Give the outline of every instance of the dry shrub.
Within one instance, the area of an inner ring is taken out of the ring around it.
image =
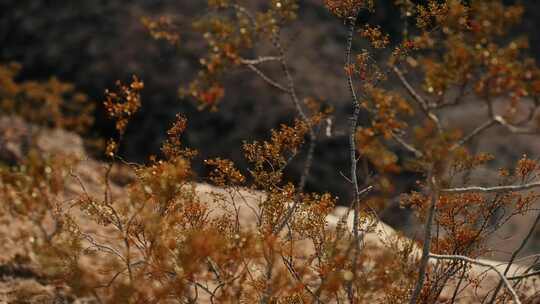
[[[468,146],[487,129],[497,127],[516,134],[535,134],[539,127],[536,112],[540,90],[540,71],[533,60],[527,57],[525,40],[505,36],[511,26],[519,22],[523,10],[518,6],[506,6],[500,1],[432,1],[420,6],[408,1],[396,1],[408,30],[381,61],[373,55],[390,47],[389,37],[376,25],[359,25],[360,15],[375,7],[368,1],[324,1],[329,10],[346,23],[344,78],[351,95],[350,129],[344,131],[350,143],[350,172],[343,182],[349,182],[355,197],[346,213],[336,220],[334,195],[304,192],[305,179],[310,176],[317,141],[322,135],[332,136],[332,111],[297,90],[281,34],[300,12],[298,1],[274,0],[257,12],[250,11],[238,1],[208,1],[209,12],[192,23],[208,44],[208,53],[200,55],[201,72],[182,92],[193,97],[203,109],[218,110],[226,92],[223,81],[232,69],[246,68],[279,93],[289,96],[298,116],[293,122],[277,127],[265,141],[246,142],[242,147],[250,168],[245,173],[232,162],[218,157],[204,161],[211,169],[208,180],[221,188],[204,195],[199,191],[191,168],[196,152],[182,145],[182,135],[187,127],[186,117],[178,116],[162,149],[163,155],[141,165],[129,164],[135,176],[120,194],[112,190],[111,172],[122,160],[116,154],[129,120],[140,107],[140,92],[145,84],[135,76],[129,85],[118,83],[116,90],[106,91],[104,103],[110,118],[115,120],[119,138],[110,141],[105,152],[110,161],[103,173],[101,189],[89,191],[82,180],[69,169],[76,165],[69,158],[29,153],[23,163],[1,170],[3,209],[14,219],[30,221],[42,232],[33,234],[37,259],[46,275],[68,285],[75,296],[89,296],[100,302],[117,303],[237,303],[370,303],[407,303],[500,302],[533,296],[527,278],[537,271],[534,264],[517,274],[509,273],[522,247],[518,248],[501,270],[479,258],[491,252],[485,240],[514,216],[534,211],[539,165],[536,159],[525,156],[511,169],[501,170],[498,180],[490,180],[487,188],[471,184],[467,176],[497,156],[473,151]],[[423,241],[411,241],[398,236],[382,236],[379,243],[370,240],[381,231],[376,209],[384,207],[384,197],[395,187],[391,174],[405,169],[418,171],[417,190],[402,194],[401,204],[414,210],[424,225]],[[466,97],[485,104],[486,120],[469,134],[445,122],[443,108],[463,106]],[[143,20],[152,36],[181,46],[179,28],[172,19]],[[285,179],[284,171],[302,150],[307,145],[303,176],[297,183]],[[67,176],[80,182],[80,195],[68,202],[60,199]],[[12,69],[4,69],[6,91],[18,92]],[[353,40],[358,36],[370,42],[372,48],[354,53]],[[478,267],[493,272],[490,288],[479,292],[487,278]],[[257,57],[255,45],[268,41],[273,47]],[[282,74],[267,72],[262,64],[277,64]],[[49,86],[63,94],[72,90],[53,81]],[[69,127],[66,118],[51,116],[61,126]],[[382,85],[391,81],[401,84],[403,90]],[[523,241],[524,245],[535,230],[539,217]],[[362,110],[370,119],[360,124],[358,120]],[[55,107],[44,109],[56,114],[59,101],[53,98]],[[504,107],[494,107],[495,100],[504,102]]]

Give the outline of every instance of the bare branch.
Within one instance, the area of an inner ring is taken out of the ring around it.
[[[412,304],[416,304],[420,295],[425,279],[430,255],[432,236],[432,225],[436,209],[436,205],[439,196],[439,192],[436,179],[433,175],[433,170],[432,168],[429,174],[428,179],[430,186],[431,198],[430,207],[428,212],[428,216],[425,224],[424,233],[424,239],[423,250],[420,262],[418,278],[409,303]]]
[[[467,88],[468,82],[466,79],[460,86],[458,95],[452,100],[448,101],[444,101],[444,94],[442,97],[440,101],[432,104],[429,104],[429,108],[432,109],[441,109],[446,107],[458,105],[467,94]]]
[[[296,108],[298,114],[304,123],[306,123],[308,127],[308,133],[310,141],[309,143],[308,152],[304,165],[303,171],[299,181],[296,198],[279,225],[274,229],[274,233],[277,234],[285,227],[295,212],[299,202],[299,193],[303,192],[308,178],[309,177],[313,161],[315,148],[317,143],[317,136],[314,130],[311,122],[303,108],[297,95],[296,90],[295,83],[285,56],[285,51],[280,41],[279,31],[274,37],[273,42],[279,54],[279,60],[282,70],[286,77],[288,86],[287,91],[292,102]]]
[[[92,238],[92,236],[86,233],[81,232],[80,235],[89,242],[92,246],[88,247],[90,248],[95,246],[96,250],[114,255],[124,262],[126,262],[126,259],[119,251],[112,247],[107,245],[100,244]]]
[[[471,140],[476,136],[482,132],[488,129],[497,123],[497,121],[493,119],[491,119],[476,128],[469,134],[456,143],[451,147],[451,150],[454,150],[459,147],[462,146]]]
[[[231,4],[231,7],[235,9],[238,13],[245,15],[250,21],[250,22],[254,29],[255,29],[257,24],[256,19],[253,15],[248,9],[241,5],[237,4]]]
[[[519,126],[529,121],[533,118],[537,108],[537,104],[530,112],[529,115],[530,116],[523,121],[516,124],[509,123],[504,117],[495,114],[495,110],[494,108],[493,101],[487,96],[484,100],[488,108],[488,113],[489,117],[497,123],[504,127],[512,133],[517,134],[538,134],[540,131],[538,128],[528,128]]]
[[[522,241],[520,245],[513,253],[505,269],[504,273],[505,277],[508,273],[517,256],[523,249],[535,231],[537,226],[540,221],[540,212],[539,212],[536,217],[534,222],[531,226],[527,234],[523,240]],[[497,295],[501,288],[503,283],[503,282],[502,278],[501,280],[497,286],[492,296],[490,301],[487,303],[494,303],[495,300]]]
[[[490,187],[472,186],[468,187],[454,188],[442,189],[441,192],[454,194],[465,193],[475,192],[492,193],[527,190],[535,188],[540,187],[540,181],[534,182],[520,185],[516,185],[498,186]]]
[[[505,120],[502,116],[496,114],[493,118],[496,122],[505,127],[511,132],[515,134],[539,134],[540,130],[533,128],[527,128],[516,126],[512,124]]]
[[[289,90],[274,80],[272,79],[259,69],[255,66],[251,64],[247,64],[246,66],[254,72],[266,82],[271,86],[279,90],[288,94],[290,93]]]
[[[441,260],[457,260],[469,262],[469,263],[489,268],[493,271],[497,273],[506,287],[509,291],[512,297],[515,304],[520,304],[522,303],[519,298],[516,292],[504,274],[499,271],[495,266],[465,256],[457,255],[447,255],[429,254],[429,258]]]
[[[423,157],[423,153],[414,147],[410,144],[404,141],[399,135],[392,133],[392,136],[394,140],[398,143],[404,148],[408,151],[414,154],[416,158],[421,158]]]
[[[491,100],[487,98],[486,103],[488,107],[488,112],[490,119],[483,123],[462,139],[451,147],[452,151],[468,142],[478,135],[496,124],[498,124],[504,127],[512,133],[517,134],[536,134],[540,132],[540,130],[533,128],[527,128],[518,126],[530,121],[533,118],[537,108],[531,109],[531,110],[527,118],[523,121],[517,124],[517,125],[510,123],[500,115],[496,115],[493,108],[493,104]]]
[[[408,92],[419,105],[422,110],[428,118],[434,122],[439,132],[443,130],[440,122],[438,118],[434,113],[430,111],[428,104],[421,95],[419,95],[405,77],[403,73],[397,66],[393,66],[393,69],[402,84],[407,90]]]
[[[300,117],[308,126],[308,133],[310,141],[307,156],[304,165],[304,169],[298,187],[298,192],[302,192],[304,188],[311,169],[315,146],[316,146],[317,138],[311,122],[308,116],[304,110],[297,95],[294,79],[293,78],[288,64],[286,60],[285,51],[279,39],[279,33],[278,31],[273,42],[279,54],[279,59],[283,71],[286,77],[288,86],[288,90],[291,100],[296,108],[297,112]]]
[[[537,270],[537,271],[526,273],[523,274],[510,277],[507,277],[508,280],[521,280],[532,276],[536,276],[540,275],[540,270]]]
[[[359,102],[353,82],[351,73],[347,73],[347,83],[352,100],[353,112],[350,117],[349,136],[350,169],[350,175],[354,190],[355,195],[354,196],[353,206],[354,210],[353,231],[355,250],[356,254],[359,250],[359,208],[360,192],[357,175],[357,169],[356,146],[355,137],[360,111]],[[351,57],[353,38],[357,16],[348,18],[348,28],[347,43],[345,61],[345,66],[348,67],[351,63]],[[356,260],[352,262],[353,268],[352,272],[354,277],[347,286],[349,302],[354,304],[354,293],[352,283],[356,277]]]
[[[462,268],[462,273],[458,282],[454,290],[450,304],[451,303],[455,303],[457,297],[459,293],[461,285],[462,284],[464,279],[467,272],[467,268],[465,267]]]
[[[304,288],[312,297],[315,302],[316,303],[320,303],[320,297],[313,292],[302,280],[300,276],[296,270],[292,261],[293,260],[289,261],[285,256],[281,255],[283,263],[287,268],[289,272],[296,281],[301,284]]]
[[[262,56],[255,59],[243,59],[245,58],[240,59],[240,62],[245,65],[258,65],[267,62],[276,61],[280,61],[281,59],[280,57],[272,56]]]

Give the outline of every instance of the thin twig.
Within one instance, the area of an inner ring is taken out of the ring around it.
[[[302,120],[308,127],[309,144],[308,151],[300,180],[298,185],[296,198],[284,217],[280,224],[275,227],[274,232],[275,234],[279,234],[287,224],[289,222],[297,208],[300,199],[299,194],[303,192],[308,178],[309,177],[313,161],[315,148],[317,143],[317,137],[313,128],[313,126],[302,106],[297,95],[295,83],[285,56],[285,51],[279,39],[279,31],[274,37],[273,42],[279,54],[281,67],[286,78],[288,86],[287,91],[291,100],[295,107],[298,114]]]
[[[441,102],[437,102],[433,104],[430,104],[429,107],[431,109],[441,109],[446,107],[453,106],[459,104],[462,100],[467,94],[467,88],[468,82],[466,79],[461,85],[459,91],[459,93],[453,100],[444,102],[444,94]]]
[[[535,231],[537,226],[540,221],[540,212],[539,212],[536,217],[534,222],[531,226],[527,234],[522,241],[520,245],[513,253],[510,259],[507,264],[506,268],[504,272],[504,276],[506,276],[518,254],[522,251],[529,240]],[[501,279],[494,292],[489,302],[487,303],[494,303],[495,300],[497,295],[501,288],[503,283],[504,283],[502,279]]]
[[[298,188],[298,192],[302,192],[305,186],[307,179],[309,175],[312,163],[315,146],[317,141],[317,137],[314,130],[311,122],[303,108],[297,95],[294,79],[293,78],[288,64],[286,60],[285,51],[279,39],[279,31],[274,40],[274,44],[277,50],[278,50],[281,66],[287,80],[289,96],[290,96],[291,100],[296,108],[298,114],[303,121],[307,124],[308,128],[308,134],[310,141],[310,146],[308,149],[308,154],[305,161],[303,173],[300,180]]]
[[[303,282],[300,276],[295,268],[292,260],[288,260],[285,256],[282,255],[282,260],[285,265],[288,269],[290,273],[297,282],[301,284],[304,288],[312,297],[315,302],[316,303],[320,303],[320,297],[315,294],[309,287],[308,285]]]
[[[421,158],[423,157],[423,153],[410,144],[406,142],[398,135],[394,133],[392,133],[392,136],[394,140],[398,143],[404,148],[408,151],[414,154],[416,158]]]
[[[453,293],[452,298],[450,303],[455,303],[455,301],[459,293],[460,289],[460,287],[466,275],[467,271],[467,267],[463,266],[463,271]]]
[[[527,190],[540,187],[540,181],[534,182],[520,185],[516,185],[496,186],[490,187],[472,186],[468,187],[454,188],[442,189],[441,192],[455,194],[475,192],[490,193],[508,192],[513,191],[520,191]]]
[[[498,122],[494,119],[490,119],[476,128],[469,134],[456,143],[451,147],[451,150],[454,150],[459,147],[462,146],[471,140],[476,136],[482,132],[488,129],[497,123]]]
[[[536,128],[525,128],[517,126],[514,125],[510,123],[500,115],[496,115],[492,118],[495,120],[501,125],[505,127],[506,129],[512,133],[517,134],[522,134],[527,135],[536,134],[540,131]]]
[[[92,246],[88,248],[94,247],[99,251],[100,251],[114,255],[124,262],[126,262],[125,258],[119,251],[112,247],[106,245],[100,244],[92,238],[89,234],[80,232],[80,235],[89,242]]]
[[[273,257],[273,251],[271,247],[270,250],[268,257],[265,252],[264,257],[266,261],[266,269],[264,277],[265,279],[265,288],[262,295],[261,299],[260,304],[266,304],[270,303],[270,299],[272,291],[272,278],[274,262]]]
[[[508,277],[506,278],[509,280],[521,280],[529,277],[534,276],[540,275],[540,270],[537,270],[537,271],[526,273],[519,275]]]
[[[447,255],[429,254],[429,258],[441,260],[459,260],[469,262],[469,263],[489,268],[498,274],[501,279],[503,283],[507,288],[511,295],[515,304],[522,304],[516,292],[504,274],[499,271],[495,266],[470,258],[466,256],[456,255]]]
[[[250,21],[251,24],[253,28],[257,28],[256,27],[257,22],[256,19],[250,11],[243,6],[242,6],[238,4],[231,4],[231,7],[235,9],[238,13],[245,15]]]
[[[281,59],[280,57],[274,56],[262,56],[255,59],[243,59],[245,58],[240,59],[240,61],[242,64],[249,65],[258,65],[267,62],[276,61],[280,61]]]
[[[517,124],[513,124],[509,122],[503,117],[495,114],[493,101],[488,97],[483,100],[486,102],[488,109],[488,116],[497,123],[504,127],[512,133],[517,134],[538,134],[540,131],[538,128],[527,128],[519,126],[521,124],[527,121],[526,120]],[[533,112],[531,117],[534,117],[534,112],[536,111],[536,107],[531,110]]]
[[[247,64],[246,66],[254,72],[260,77],[268,84],[273,87],[279,90],[288,94],[289,94],[289,90],[274,80],[272,79],[259,69],[255,66],[251,64]]]

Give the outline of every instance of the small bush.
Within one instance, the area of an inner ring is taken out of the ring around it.
[[[202,193],[191,168],[196,152],[182,145],[182,135],[188,128],[187,119],[179,114],[162,147],[162,155],[152,157],[147,164],[129,164],[116,153],[130,119],[139,108],[144,83],[135,76],[129,85],[118,82],[115,90],[107,90],[104,103],[110,118],[115,120],[119,137],[108,142],[102,183],[92,189],[74,170],[77,159],[29,153],[23,163],[0,170],[3,206],[9,218],[33,223],[26,234],[31,235],[34,253],[46,276],[67,284],[75,295],[109,303],[231,303],[373,303],[451,303],[471,300],[498,303],[535,297],[525,278],[536,275],[534,265],[512,277],[509,270],[536,227],[539,217],[502,271],[479,258],[490,253],[485,241],[513,217],[533,211],[537,196],[539,165],[536,159],[526,156],[481,187],[466,177],[498,156],[473,152],[468,146],[492,127],[514,134],[537,134],[539,127],[536,112],[540,90],[540,72],[534,60],[527,57],[526,39],[507,37],[508,30],[519,22],[524,9],[517,5],[506,6],[500,1],[432,1],[417,5],[410,1],[396,1],[396,8],[402,11],[403,37],[394,44],[378,25],[361,24],[362,15],[377,9],[372,1],[325,1],[324,5],[345,27],[343,79],[351,100],[351,117],[334,117],[333,110],[297,88],[282,34],[303,10],[299,1],[273,0],[256,12],[233,0],[208,1],[207,13],[193,21],[193,30],[200,33],[209,50],[200,56],[201,72],[180,92],[197,102],[201,109],[219,110],[220,102],[226,102],[226,78],[232,70],[248,69],[269,86],[269,91],[287,95],[296,110],[296,119],[271,131],[267,140],[247,142],[241,147],[250,168],[241,171],[231,160],[216,158],[204,161],[210,171],[207,181],[219,187]],[[349,142],[350,172],[342,175],[355,194],[348,210],[341,217],[335,214],[336,197],[331,194],[307,193],[304,188],[316,160],[314,152],[320,137],[335,134],[330,121],[347,118],[351,125],[344,132]],[[8,66],[0,70],[2,89],[8,97],[1,105],[33,122],[46,122],[46,126],[77,128],[89,122],[69,120],[60,97],[73,90],[55,80],[46,84],[32,83],[20,85],[13,81],[16,69]],[[393,173],[406,169],[419,172],[416,191],[401,194],[401,204],[415,211],[424,228],[421,242],[397,236],[381,236],[379,244],[371,238],[382,230],[376,213],[394,187]],[[446,109],[464,107],[466,103],[482,103],[486,118],[468,133],[445,120]],[[143,22],[152,36],[182,47],[183,28],[166,17],[156,20],[145,18]],[[284,170],[305,149],[303,177],[296,183],[285,178]],[[112,169],[121,165],[130,167],[134,177],[123,190],[111,182]],[[77,181],[78,195],[70,201],[62,199],[69,179]],[[487,278],[477,268],[485,267],[494,274],[491,289],[478,292]],[[354,51],[354,39],[368,40],[371,48]],[[46,100],[34,115],[24,108],[36,101]],[[10,101],[21,94],[27,98],[20,104]],[[365,113],[369,120],[359,122],[360,113]],[[79,107],[76,118],[87,110]],[[274,63],[278,70],[265,69]]]

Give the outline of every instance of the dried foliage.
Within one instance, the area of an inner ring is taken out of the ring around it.
[[[61,128],[72,130],[79,133],[84,134],[93,123],[93,115],[94,106],[85,94],[76,91],[74,85],[63,82],[54,77],[46,81],[25,81],[21,82],[17,81],[17,77],[20,72],[22,67],[16,63],[0,64],[0,108],[4,114],[15,114],[20,116],[30,122],[48,127]]]
[[[278,93],[288,95],[296,110],[296,119],[271,131],[268,140],[245,142],[242,148],[250,169],[244,173],[229,160],[216,158],[204,161],[211,169],[208,180],[221,188],[207,200],[197,190],[192,165],[196,152],[182,145],[181,135],[188,129],[187,119],[178,115],[162,148],[163,157],[154,157],[145,165],[128,164],[135,176],[120,196],[112,192],[111,169],[123,162],[116,156],[117,143],[111,140],[106,152],[109,157],[101,191],[90,191],[76,174],[69,173],[78,160],[67,157],[29,153],[24,163],[0,170],[3,212],[15,219],[32,222],[40,232],[33,235],[38,263],[49,277],[68,285],[74,295],[91,297],[103,303],[372,303],[455,303],[468,301],[464,291],[482,287],[483,274],[471,270],[478,265],[496,273],[497,283],[476,302],[497,303],[535,296],[527,288],[526,276],[535,275],[535,264],[513,277],[508,273],[523,246],[517,248],[503,271],[479,259],[494,249],[486,246],[486,239],[515,216],[535,211],[540,163],[525,155],[512,168],[500,171],[499,180],[488,180],[486,188],[472,184],[467,176],[498,156],[474,152],[468,145],[487,129],[496,127],[515,134],[537,134],[540,128],[537,110],[540,93],[540,71],[533,59],[527,57],[525,38],[505,37],[510,27],[518,23],[523,12],[519,6],[506,6],[500,1],[430,1],[420,6],[408,1],[395,1],[408,27],[401,42],[392,43],[377,25],[360,25],[359,15],[377,7],[369,1],[324,1],[330,12],[346,22],[344,78],[351,95],[350,129],[346,131],[350,144],[351,173],[343,182],[350,182],[354,197],[349,210],[339,221],[330,223],[337,199],[333,195],[304,192],[305,178],[310,177],[316,143],[327,122],[337,118],[308,96],[300,97],[280,34],[302,12],[296,0],[272,0],[259,11],[251,11],[238,1],[209,0],[207,13],[193,22],[193,27],[208,44],[208,53],[200,55],[201,72],[183,91],[203,108],[217,110],[226,93],[224,81],[232,69],[247,68]],[[381,236],[382,246],[366,241],[380,225],[373,202],[381,202],[393,186],[392,174],[406,168],[420,172],[417,190],[402,194],[401,204],[414,210],[424,226],[423,241]],[[129,120],[140,107],[143,82],[134,76],[130,85],[117,84],[117,91],[106,91],[104,104],[122,139]],[[463,106],[466,97],[485,105],[486,120],[468,134],[443,119],[445,108]],[[166,17],[157,21],[142,20],[152,36],[181,46],[182,28]],[[307,142],[304,176],[297,184],[286,179],[283,171],[301,152]],[[61,193],[67,176],[80,181],[79,195],[72,201],[62,200]],[[4,68],[2,86],[8,96],[18,96],[19,86],[13,81],[14,69]],[[372,47],[355,53],[353,39],[366,39]],[[263,70],[263,65],[275,64],[281,72],[281,78]],[[72,90],[51,82],[53,92],[63,94]],[[264,42],[273,46],[264,55],[254,56]],[[52,116],[56,125],[70,127],[61,116]],[[538,218],[522,243],[526,243],[536,228]],[[401,84],[400,89],[382,85],[391,81]],[[359,124],[360,111],[365,112],[368,120]],[[248,197],[260,189],[264,192],[248,202]],[[58,112],[60,101],[47,111]],[[42,93],[29,95],[41,99]]]

